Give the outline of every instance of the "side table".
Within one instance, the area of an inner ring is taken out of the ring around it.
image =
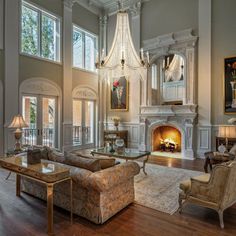
[[[27,152],[27,149],[23,149],[16,151],[14,149],[10,149],[8,150],[7,151],[6,156],[9,157],[11,157],[15,155]],[[10,171],[5,179],[6,180],[8,180],[11,175],[12,172]]]

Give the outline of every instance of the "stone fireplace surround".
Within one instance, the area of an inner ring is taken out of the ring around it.
[[[181,134],[181,143],[182,157],[188,159],[194,159],[195,154],[194,151],[194,147],[196,140],[194,140],[195,134],[195,126],[197,115],[197,105],[160,105],[158,106],[141,106],[140,111],[140,138],[139,145],[140,149],[152,151],[153,150],[152,143],[152,137],[154,130],[158,127],[168,125],[166,126],[171,126],[179,130]]]

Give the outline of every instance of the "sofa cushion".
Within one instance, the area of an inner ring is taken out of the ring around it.
[[[104,169],[112,167],[116,165],[116,159],[111,157],[104,156],[98,155],[93,156],[89,153],[91,153],[91,150],[90,149],[86,149],[84,150],[75,150],[71,152],[73,154],[81,157],[93,159],[99,160],[101,168],[102,169]]]
[[[65,152],[65,164],[66,164],[82,168],[89,170],[93,172],[95,172],[101,170],[101,168],[99,160],[89,158],[85,158],[80,156]]]

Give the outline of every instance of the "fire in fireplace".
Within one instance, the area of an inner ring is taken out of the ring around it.
[[[181,152],[181,134],[179,130],[171,126],[170,126],[164,125],[166,126],[161,126],[156,128],[153,133],[152,139],[153,147],[153,151],[157,151],[174,152]]]

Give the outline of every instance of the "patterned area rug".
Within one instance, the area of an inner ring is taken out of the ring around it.
[[[203,174],[202,172],[186,170],[187,169],[174,168],[166,167],[148,163],[146,166],[146,170],[149,175],[145,176],[141,168],[140,174],[135,177],[135,203],[163,212],[173,215],[177,211],[179,206],[178,201],[179,189],[179,185],[183,180],[187,180],[191,177]]]

